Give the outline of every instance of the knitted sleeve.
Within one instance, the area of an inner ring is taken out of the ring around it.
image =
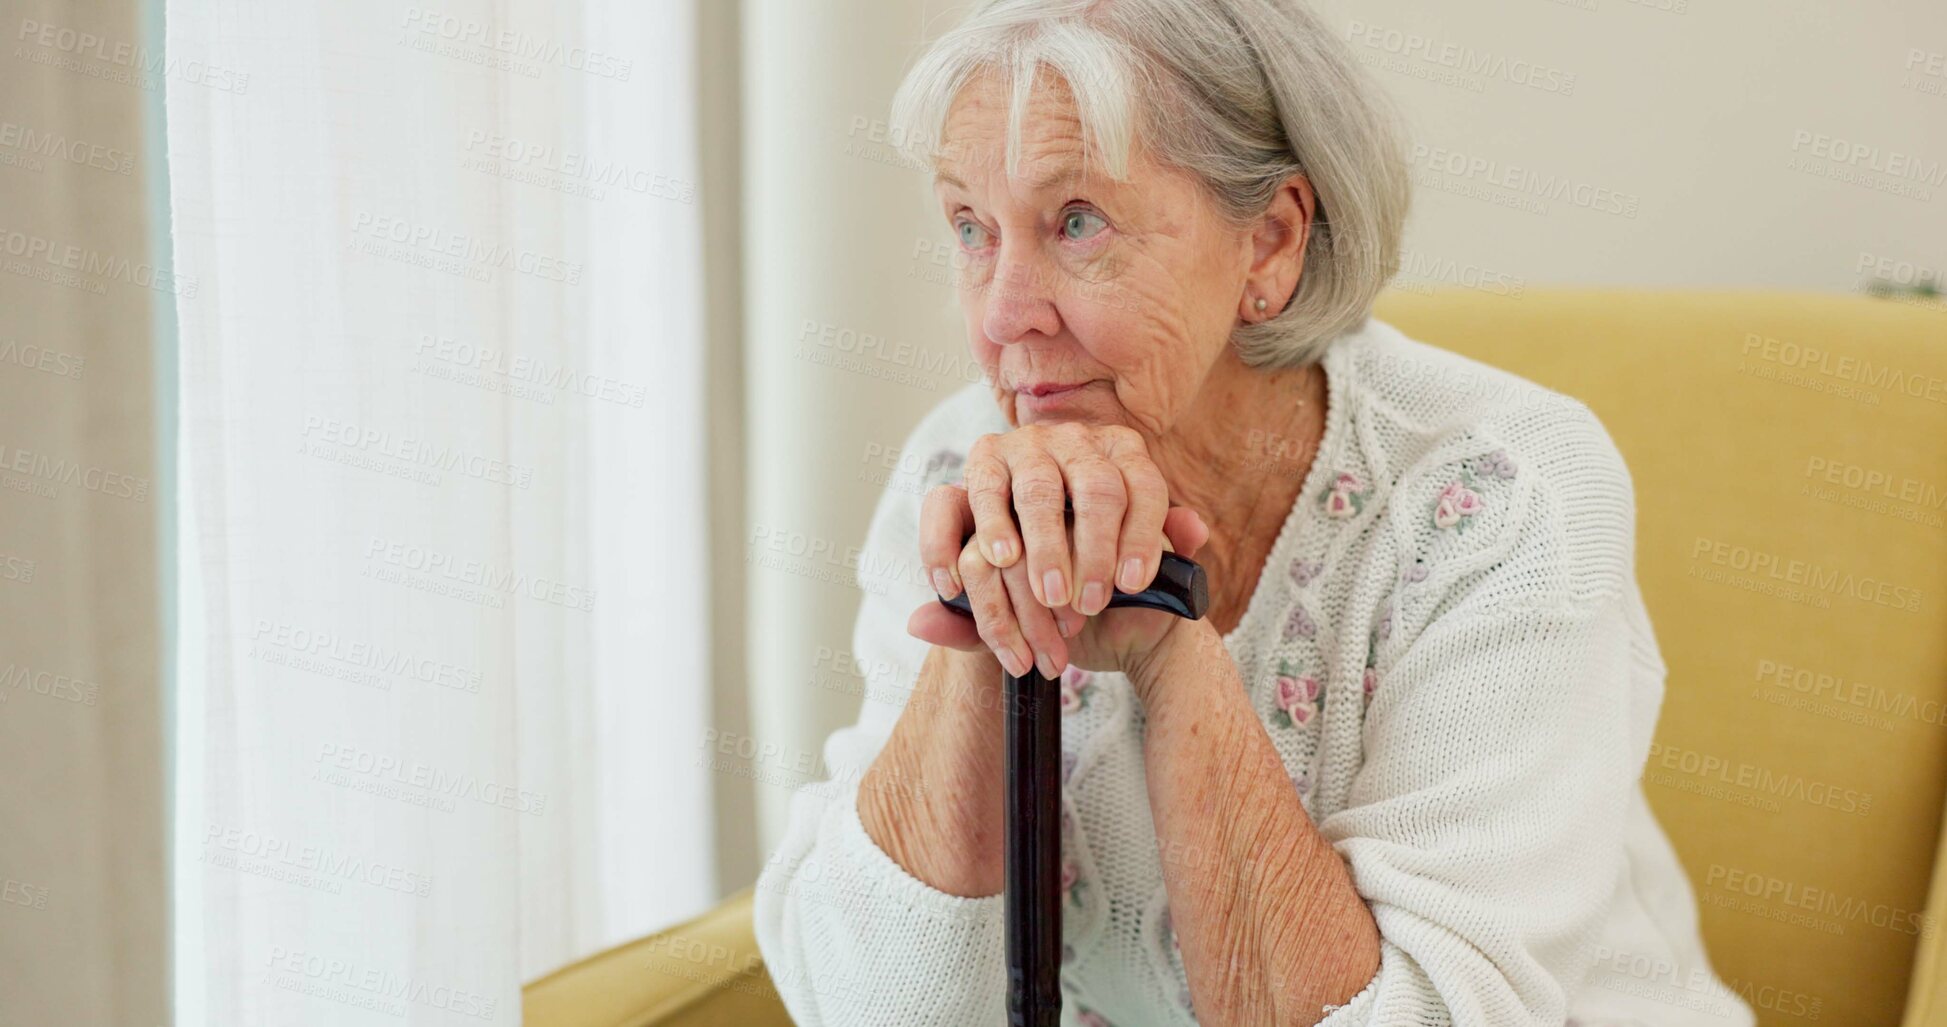
[[[885,744],[916,682],[928,645],[905,632],[911,611],[934,596],[917,571],[917,523],[924,492],[963,463],[964,395],[934,408],[895,457],[857,562],[864,596],[854,631],[853,655],[867,687],[857,723],[833,732],[823,749],[828,779],[803,786],[792,796],[784,838],[761,873],[755,889],[754,918],[759,949],[780,996],[795,1022],[806,1027],[998,1023],[1004,1018],[1003,898],[947,895],[912,876],[888,856],[863,829],[855,804],[860,781]]]
[[[1381,932],[1380,968],[1361,993],[1320,1022],[1328,1027],[1560,1026],[1571,996],[1595,961],[1598,934],[1624,862],[1624,815],[1643,761],[1638,704],[1661,698],[1632,694],[1633,637],[1624,599],[1633,561],[1634,505],[1627,469],[1592,413],[1575,403],[1512,426],[1498,452],[1445,465],[1412,487],[1431,495],[1464,467],[1486,464],[1532,476],[1522,490],[1507,489],[1510,511],[1500,529],[1462,542],[1437,526],[1411,533],[1437,573],[1426,593],[1398,600],[1405,637],[1397,632],[1364,727],[1364,761],[1353,777],[1346,806],[1319,823],[1321,834],[1342,855]],[[1448,564],[1461,569],[1440,582],[1437,571]]]

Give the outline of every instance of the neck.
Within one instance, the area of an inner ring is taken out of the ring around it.
[[[1150,454],[1169,484],[1171,503],[1196,509],[1210,529],[1211,537],[1196,559],[1208,569],[1213,590],[1211,616],[1214,626],[1227,633],[1241,615],[1314,458],[1325,424],[1326,384],[1322,366],[1264,371],[1247,367],[1227,348],[1189,407],[1166,434],[1150,441]]]

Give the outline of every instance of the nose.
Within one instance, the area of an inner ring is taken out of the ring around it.
[[[1052,276],[1041,255],[1031,241],[1003,240],[992,277],[983,285],[983,330],[990,341],[998,345],[1009,345],[1038,337],[1052,337],[1060,332],[1060,316],[1055,300]]]

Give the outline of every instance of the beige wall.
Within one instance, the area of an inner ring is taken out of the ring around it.
[[[1947,261],[1947,57],[1947,6],[1930,0],[1853,4],[1744,0],[1524,0],[1462,5],[1413,0],[1318,0],[1319,10],[1371,64],[1421,143],[1402,287],[1456,283],[1505,292],[1553,283],[1858,290],[1863,259],[1904,278]],[[744,299],[749,506],[743,534],[785,531],[842,554],[861,541],[889,459],[915,419],[962,380],[966,347],[943,269],[929,261],[952,240],[928,204],[923,176],[896,164],[882,129],[892,90],[921,42],[947,26],[955,5],[853,0],[806,5],[785,0],[749,0],[745,13]],[[810,559],[789,570],[738,566],[750,600],[747,652],[753,731],[787,755],[817,754],[826,734],[857,716],[859,679],[817,658],[846,650],[859,593],[817,577],[822,565]],[[1878,149],[1861,164],[1901,162],[1926,181],[1869,172],[1836,180],[1835,141]],[[767,852],[782,831],[786,783],[756,783],[761,848]]]
[[[145,204],[144,111],[159,77],[96,56],[143,42],[137,4],[120,0],[83,5],[27,0],[7,7],[0,66],[0,403],[0,776],[0,1023],[126,1026],[169,1022],[165,794],[156,543],[165,498],[158,494],[151,319],[165,295],[155,290]],[[91,266],[63,271],[67,256]]]
[[[1316,0],[1319,8],[1406,111],[1416,143],[1415,202],[1403,279],[1446,282],[1467,269],[1489,281],[1856,291],[1882,258],[1888,274],[1947,265],[1947,5],[1927,0],[1849,3],[1774,0],[1526,0],[1464,5],[1410,0]],[[1569,188],[1560,199],[1545,198],[1558,183]],[[1874,163],[1909,174],[1874,173]]]

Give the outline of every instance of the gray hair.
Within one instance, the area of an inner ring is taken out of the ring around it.
[[[1364,324],[1374,298],[1398,270],[1401,233],[1411,197],[1398,110],[1368,79],[1351,52],[1300,0],[986,0],[936,42],[910,68],[893,101],[889,127],[914,159],[929,166],[955,96],[984,68],[1006,72],[1011,84],[1005,165],[1010,176],[1018,169],[1020,120],[1043,64],[1067,81],[1083,131],[1084,157],[1094,150],[1111,178],[1126,182],[1136,133],[1157,160],[1196,175],[1227,221],[1244,229],[1261,217],[1281,184],[1293,174],[1306,175],[1318,200],[1297,292],[1277,316],[1238,328],[1232,339],[1246,363],[1260,367],[1300,366],[1316,360],[1333,339]]]

